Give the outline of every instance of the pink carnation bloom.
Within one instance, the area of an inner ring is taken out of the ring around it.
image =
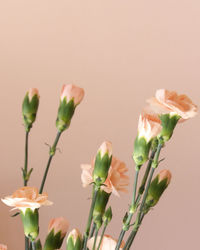
[[[7,246],[2,244],[0,244],[0,250],[7,250]]]
[[[116,195],[116,196],[120,196],[119,195],[118,191],[127,192],[126,188],[129,184],[129,177],[125,174],[128,170],[124,162],[122,162],[118,159],[114,157],[113,156],[110,168],[108,174],[108,176],[105,182],[105,186],[101,186],[101,189],[108,193],[112,193]],[[93,182],[92,174],[94,169],[94,161],[91,165],[87,164],[83,164],[81,165],[82,171],[81,178],[83,187],[85,187],[89,185]]]
[[[32,209],[33,211],[37,208],[39,208],[43,205],[45,206],[52,205],[53,203],[47,200],[48,196],[47,193],[45,193],[39,194],[38,189],[35,187],[22,187],[14,192],[11,196],[8,196],[1,200],[8,206],[15,207],[12,209],[19,209],[24,212],[28,208]]]
[[[178,95],[176,92],[163,89],[160,89],[156,91],[155,97],[153,97],[146,101],[150,104],[150,107],[154,112],[158,114],[162,114],[169,113],[173,115],[176,114],[178,115],[184,120],[194,117],[197,113],[197,106],[185,95]]]
[[[77,106],[82,100],[84,96],[84,89],[81,88],[72,84],[65,84],[67,85],[63,85],[61,92],[61,94],[60,98],[62,102],[64,98],[66,98],[67,103],[73,99],[74,101],[75,106]]]
[[[100,248],[100,250],[115,250],[117,243],[117,241],[110,236],[109,235],[105,235],[103,238]],[[87,247],[90,249],[88,250],[93,250],[94,238],[95,237],[93,237],[88,240]],[[97,249],[100,241],[100,236],[98,236],[97,239],[96,243],[96,247],[95,250]],[[120,250],[122,250],[122,249],[124,246],[125,245],[123,241],[120,247]]]
[[[69,227],[69,223],[68,222],[65,218],[61,217],[56,218],[52,219],[51,219],[49,223],[48,229],[48,233],[52,231],[53,228],[54,230],[54,235],[58,233],[59,232],[61,232],[61,238],[64,238],[67,232]]]

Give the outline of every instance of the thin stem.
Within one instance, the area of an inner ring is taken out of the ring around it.
[[[145,173],[143,177],[142,182],[139,188],[139,192],[138,196],[143,194],[145,187],[146,183],[151,167],[156,151],[152,151],[147,165]]]
[[[32,248],[32,250],[36,250],[36,246],[34,241],[31,242]]]
[[[90,238],[92,238],[94,234],[96,228],[96,224],[94,223],[93,223],[90,235]]]
[[[98,192],[100,188],[99,186],[94,186],[94,191],[91,205],[88,219],[85,233],[84,238],[84,248],[82,249],[87,250],[87,241],[89,236],[91,224],[92,222],[93,213],[96,200]]]
[[[100,230],[96,229],[94,242],[93,245],[93,250],[97,249],[96,248],[96,244],[98,233],[98,231]]]
[[[101,234],[100,242],[99,242],[97,250],[99,250],[103,239],[104,234],[108,224],[106,223],[104,226],[104,227]]]
[[[154,172],[157,167],[159,163],[159,158],[161,150],[164,144],[160,143],[159,144],[156,151],[154,161],[153,159],[152,166],[150,172],[149,178],[147,184],[142,201],[138,214],[136,218],[135,224],[134,225],[133,230],[130,235],[126,243],[124,248],[122,249],[126,250],[130,249],[130,245],[131,246],[139,228],[144,217],[145,213],[143,213],[144,208],[146,199],[148,194],[149,187],[151,183]]]
[[[55,154],[56,150],[56,147],[57,145],[62,132],[58,132],[56,138],[52,147],[50,148],[49,157],[45,171],[42,181],[40,188],[40,189],[39,193],[41,194],[43,190],[47,176],[49,169],[52,159]]]
[[[25,250],[29,250],[29,238],[25,236]]]
[[[25,153],[24,168],[24,186],[27,186],[28,180],[27,171],[28,173],[28,145],[29,131],[26,131],[25,142]]]
[[[137,166],[136,169],[135,177],[134,181],[133,192],[132,202],[129,210],[128,216],[120,233],[117,244],[115,249],[118,250],[119,250],[121,243],[126,232],[127,231],[128,231],[130,224],[131,221],[134,213],[135,211],[135,207],[136,203],[135,200],[137,188],[137,185],[139,173],[140,166]]]

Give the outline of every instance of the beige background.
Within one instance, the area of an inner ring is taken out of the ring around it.
[[[149,1],[117,0],[59,0],[55,1],[51,0],[0,0],[0,101],[1,127],[0,131],[1,145],[1,154],[0,197],[10,194],[22,184],[20,169],[23,165],[24,153],[24,129],[22,125],[21,104],[25,93],[30,86],[39,88],[41,99],[38,116],[30,137],[30,166],[35,168],[29,185],[39,186],[47,159],[48,149],[44,142],[51,144],[56,134],[55,123],[60,91],[62,84],[71,82],[84,87],[86,94],[83,103],[78,107],[69,130],[64,133],[58,146],[63,153],[57,153],[53,161],[45,188],[49,195],[49,199],[54,202],[54,206],[40,209],[41,227],[41,237],[44,241],[48,223],[51,217],[64,215],[70,222],[71,228],[76,227],[84,230],[90,202],[90,188],[83,190],[80,180],[80,163],[89,163],[102,141],[108,139],[112,141],[114,154],[126,162],[129,168],[129,176],[133,179],[134,167],[131,157],[133,143],[136,133],[138,116],[148,97],[152,96],[157,88],[165,88],[188,94],[198,105],[200,92],[200,47],[200,5],[198,0],[153,0]],[[199,213],[200,209],[199,190],[200,169],[199,164],[199,131],[200,125],[199,116],[177,127],[172,139],[162,153],[166,160],[161,164],[160,169],[169,168],[173,174],[173,180],[168,190],[155,209],[147,216],[135,241],[135,250],[180,250],[199,250]],[[8,244],[10,250],[23,248],[23,235],[20,218],[9,218],[9,208],[0,203],[0,242]],[[115,237],[118,236],[122,218],[130,200],[132,187],[130,193],[119,198],[112,197],[111,203],[115,214],[107,232]]]

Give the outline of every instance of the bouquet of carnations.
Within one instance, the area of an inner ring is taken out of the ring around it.
[[[151,98],[147,101],[148,105],[143,109],[139,117],[138,130],[134,143],[133,152],[132,156],[135,168],[135,175],[133,183],[133,192],[130,204],[127,209],[123,218],[121,218],[122,223],[119,229],[119,237],[116,239],[109,235],[105,234],[108,226],[112,219],[112,209],[109,205],[109,200],[111,195],[115,195],[119,196],[119,192],[127,192],[127,187],[130,181],[126,173],[127,169],[126,164],[113,155],[111,142],[105,141],[100,145],[96,155],[90,164],[83,164],[81,178],[83,187],[92,186],[91,204],[85,230],[82,234],[78,229],[73,229],[68,235],[64,245],[63,241],[67,233],[69,225],[68,221],[62,217],[52,219],[49,223],[46,239],[42,242],[39,237],[39,214],[41,206],[48,206],[53,204],[48,199],[47,193],[43,191],[52,160],[56,152],[59,140],[63,132],[68,129],[77,106],[80,104],[84,96],[84,90],[72,84],[68,84],[63,86],[61,93],[60,100],[56,122],[57,134],[54,142],[49,151],[49,156],[42,180],[40,188],[27,186],[33,169],[29,169],[28,160],[28,142],[30,132],[35,121],[39,104],[39,93],[37,89],[30,89],[26,94],[22,106],[22,111],[25,130],[25,155],[24,168],[22,168],[22,174],[24,186],[16,190],[13,194],[2,199],[3,203],[18,210],[14,216],[20,215],[24,229],[25,241],[25,250],[49,250],[60,249],[63,244],[66,250],[129,250],[133,245],[135,237],[145,217],[157,203],[170,183],[171,179],[171,173],[168,169],[163,169],[153,176],[163,159],[160,159],[161,150],[171,138],[177,124],[183,122],[197,114],[197,106],[185,95],[179,95],[175,92],[171,92],[163,89],[157,90],[155,96]],[[145,168],[144,174],[141,179],[141,183],[139,183],[139,177],[141,168]],[[7,249],[6,245],[0,245],[0,250]],[[125,239],[125,234],[129,236]]]

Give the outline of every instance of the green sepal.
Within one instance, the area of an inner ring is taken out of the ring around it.
[[[55,234],[54,233],[54,229],[52,229],[47,236],[45,242],[44,249],[42,250],[51,250],[60,249],[62,245],[63,241],[63,239],[65,238],[61,237],[61,231],[60,231]]]
[[[42,245],[40,239],[38,239],[35,244],[35,246],[36,250],[42,250]]]
[[[177,124],[177,123],[181,117],[177,115],[176,114],[171,116],[170,114],[163,114],[161,115],[160,116],[160,117],[162,128],[161,132],[159,136],[163,138],[164,142],[168,141],[171,137],[173,133],[174,129]]]
[[[159,179],[158,174],[151,183],[149,188],[147,197],[145,202],[147,206],[148,207],[152,207],[156,205],[160,198],[163,193],[167,187],[168,185],[167,181],[169,180],[166,178],[163,180],[159,182]]]
[[[58,110],[58,114],[56,122],[56,126],[58,130],[58,131],[62,132],[68,128],[70,124],[72,118],[75,110],[74,100],[73,99],[71,100],[67,103],[66,98],[64,98],[63,101],[60,102],[60,105]]]
[[[96,215],[98,216],[93,217],[93,220],[95,224],[97,230],[99,230],[101,227],[103,222],[102,215],[100,214]]]
[[[149,153],[151,145],[151,141],[149,142],[148,143],[144,137],[140,137],[140,138],[137,136],[134,143],[134,147],[133,158],[135,162],[136,165],[139,166],[143,165],[148,159],[149,155]]]
[[[24,123],[25,126],[27,131],[29,131],[32,126],[33,122],[35,121],[38,108],[39,104],[39,99],[36,93],[32,98],[30,102],[29,100],[28,93],[27,93],[23,101],[22,107],[22,111]]]
[[[108,193],[100,189],[98,192],[95,204],[93,213],[93,217],[95,217],[99,215],[103,216],[107,204],[110,196],[110,193]]]
[[[112,155],[110,158],[108,154],[109,153],[105,153],[103,157],[101,159],[101,155],[100,150],[96,156],[94,168],[93,175],[93,179],[96,184],[99,185],[103,184],[106,180],[111,163],[112,159]]]
[[[66,250],[82,250],[82,243],[83,243],[80,237],[77,237],[75,244],[74,245],[74,241],[72,237],[71,235],[71,237],[67,239],[67,241]]]
[[[39,219],[38,209],[33,210],[29,208],[27,208],[24,214],[21,210],[20,213],[22,220],[24,228],[24,232],[27,237],[32,241],[34,241],[37,237],[39,233],[39,227],[38,223]]]

